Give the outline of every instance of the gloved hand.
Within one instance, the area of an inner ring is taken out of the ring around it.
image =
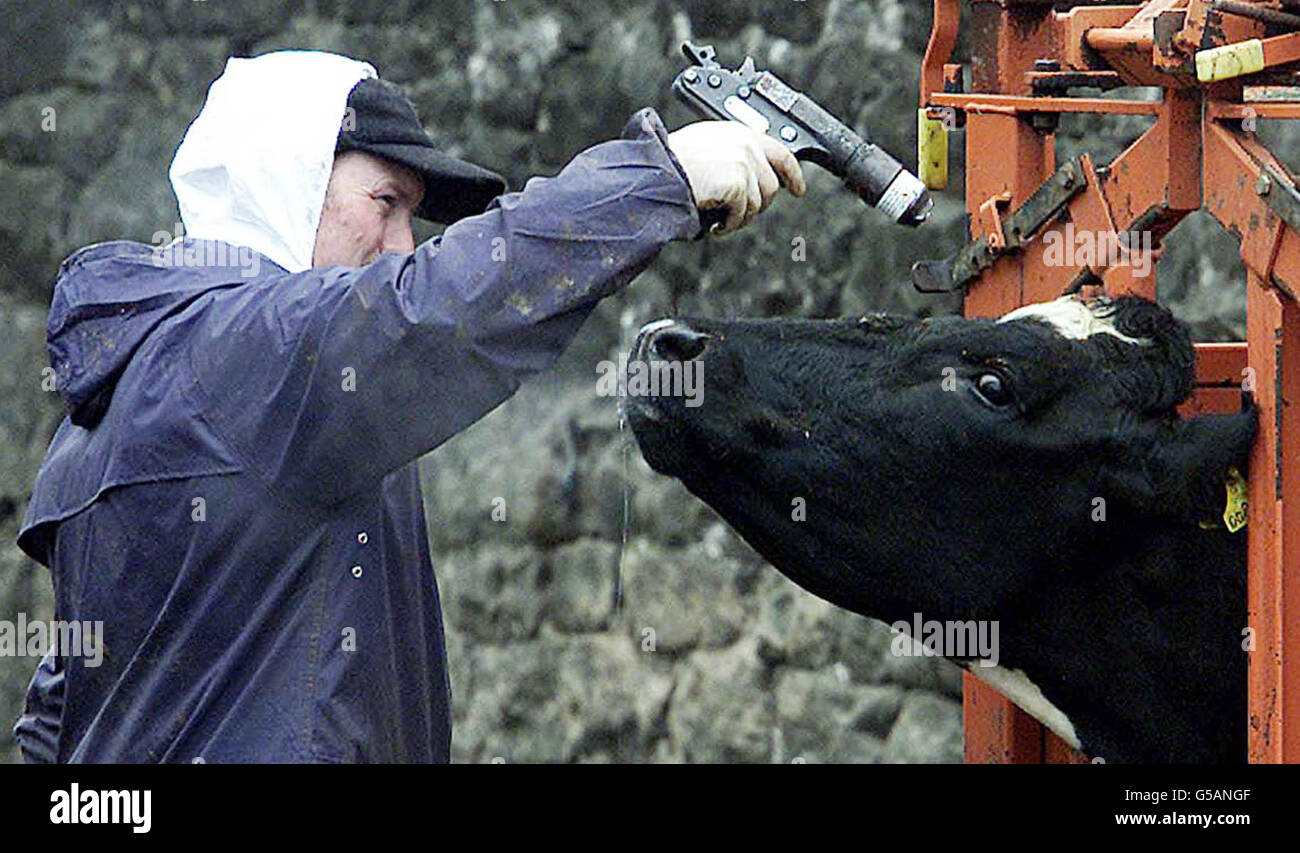
[[[782,185],[795,195],[802,196],[806,187],[800,164],[791,152],[775,140],[745,125],[727,121],[700,121],[668,134],[668,146],[685,171],[699,209],[726,208],[727,214],[724,224],[714,227],[714,233],[728,233],[747,226],[756,215],[767,207]]]

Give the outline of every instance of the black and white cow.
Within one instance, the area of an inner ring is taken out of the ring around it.
[[[807,590],[848,610],[886,621],[998,622],[998,666],[957,659],[1073,745],[1108,762],[1238,762],[1245,759],[1245,534],[1224,528],[1225,479],[1232,466],[1244,471],[1256,428],[1255,411],[1181,419],[1174,409],[1193,388],[1193,351],[1187,329],[1157,304],[1131,297],[1086,302],[1068,297],[989,320],[954,318],[913,320],[882,316],[837,320],[662,320],[645,326],[633,358],[704,363],[703,396],[693,407],[672,396],[628,398],[627,411],[643,454],[655,470],[681,479],[780,571]]]

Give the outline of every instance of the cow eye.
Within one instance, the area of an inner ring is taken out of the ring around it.
[[[979,375],[975,381],[975,390],[988,404],[1000,408],[1010,405],[1014,402],[1014,396],[1009,382],[996,372],[986,372]]]

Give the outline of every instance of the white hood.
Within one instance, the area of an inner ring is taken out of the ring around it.
[[[292,273],[310,269],[315,238],[348,95],[358,81],[378,74],[370,64],[334,54],[311,51],[281,51],[249,59],[229,58],[223,74],[211,84],[205,103],[178,148],[169,173],[187,236],[222,241],[254,250]]]

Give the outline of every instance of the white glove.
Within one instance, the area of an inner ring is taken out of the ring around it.
[[[791,152],[775,140],[745,125],[728,121],[702,121],[685,126],[669,134],[667,144],[685,171],[699,210],[726,207],[727,215],[724,225],[714,227],[714,233],[728,233],[747,226],[756,215],[766,208],[782,185],[795,195],[802,196],[806,188],[800,165]]]

